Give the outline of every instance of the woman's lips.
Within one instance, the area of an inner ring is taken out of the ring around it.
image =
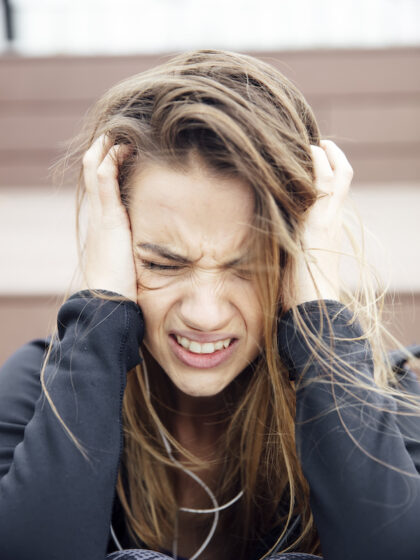
[[[238,339],[232,340],[229,346],[226,348],[221,349],[209,354],[198,354],[190,351],[179,344],[174,336],[170,334],[169,339],[169,344],[176,357],[185,365],[196,368],[203,369],[213,368],[221,364],[225,361],[229,359],[233,352],[235,351]]]

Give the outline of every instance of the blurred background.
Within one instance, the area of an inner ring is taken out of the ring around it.
[[[352,198],[371,234],[368,240],[369,256],[389,289],[387,325],[406,345],[420,341],[420,0],[158,0],[1,0],[0,19],[0,362],[27,340],[47,334],[53,327],[57,308],[77,266],[74,219],[75,213],[74,184],[55,184],[49,169],[65,152],[68,140],[77,132],[87,108],[110,86],[129,75],[148,69],[180,51],[202,48],[218,48],[244,52],[261,58],[283,71],[303,92],[316,113],[324,136],[333,139],[345,152],[355,171]]]

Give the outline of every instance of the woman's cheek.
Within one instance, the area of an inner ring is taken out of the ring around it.
[[[169,276],[160,275],[154,271],[150,271],[140,266],[142,265],[137,265],[137,278],[138,292],[141,293],[144,291],[153,290],[158,290],[164,288],[173,284],[176,278]]]
[[[174,308],[179,290],[174,281],[162,283],[157,281],[148,274],[144,274],[138,283],[138,303],[142,310],[145,322],[146,330],[146,335],[149,328],[149,334],[151,329],[156,333],[160,327],[164,325],[165,321],[173,308]]]
[[[261,347],[263,331],[263,320],[264,314],[260,298],[258,294],[256,283],[250,280],[243,280],[235,286],[235,295],[239,308],[240,312],[246,323],[246,328],[250,339],[254,340],[260,351]]]

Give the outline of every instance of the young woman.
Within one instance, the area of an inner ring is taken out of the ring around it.
[[[86,195],[88,218],[82,261],[84,288],[64,300],[57,317],[57,331],[47,340],[32,341],[12,356],[0,371],[0,557],[4,560],[48,559],[161,558],[239,559],[324,557],[329,560],[418,560],[420,505],[420,388],[415,376],[405,366],[409,351],[387,358],[377,302],[380,297],[363,277],[360,289],[352,293],[341,280],[339,266],[345,202],[353,172],[343,152],[332,141],[322,141],[314,116],[302,95],[280,72],[255,58],[227,52],[205,50],[179,55],[167,63],[116,85],[94,107],[73,156],[80,169],[79,194]]]

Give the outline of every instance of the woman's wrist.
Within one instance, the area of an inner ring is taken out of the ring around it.
[[[316,370],[315,362],[311,361],[314,357],[320,358],[333,367],[331,351],[345,361],[350,358],[352,362],[370,359],[370,346],[364,335],[363,330],[359,322],[355,320],[353,312],[344,304],[338,300],[330,299],[321,300],[317,299],[299,304],[295,309],[290,309],[279,318],[277,336],[279,354],[289,371],[290,380],[295,380],[312,363],[310,370]],[[295,320],[296,312],[304,324],[303,330]],[[314,338],[318,339],[319,345]]]

